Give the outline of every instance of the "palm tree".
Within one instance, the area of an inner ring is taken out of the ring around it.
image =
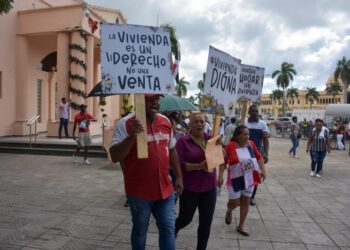
[[[204,71],[203,76],[203,78],[198,82],[197,86],[201,93],[204,93],[204,89],[205,85],[204,86],[206,74]]]
[[[331,102],[335,103],[335,96],[339,94],[341,91],[342,93],[342,89],[339,83],[337,82],[332,83],[330,86],[329,85],[326,89],[327,94],[332,96],[333,101]]]
[[[177,60],[180,61],[181,57],[180,49],[180,45],[177,38],[176,33],[176,28],[170,24],[162,24],[161,27],[162,27],[170,33],[171,49],[172,52]],[[179,81],[179,77],[176,77],[176,82],[178,85]]]
[[[6,13],[5,14],[9,13],[9,11],[13,8],[12,3],[13,5],[13,0],[1,0],[0,3],[0,14]]]
[[[280,101],[283,97],[283,91],[279,90],[281,89],[275,89],[277,90],[273,90],[269,97],[270,97],[270,99],[274,101],[276,104],[276,99],[279,103]]]
[[[347,60],[347,59],[344,55],[342,59],[338,61],[336,69],[334,73],[334,74],[336,81],[340,78],[342,80],[344,87],[344,103],[346,104],[348,103],[347,92],[350,81],[350,60]]]
[[[176,87],[176,90],[177,96],[182,97],[182,96],[186,96],[187,94],[187,86],[185,85],[189,85],[189,82],[185,80],[185,77],[181,77],[181,78],[178,83]]]
[[[311,88],[307,88],[307,92],[305,96],[306,100],[308,100],[310,104],[310,109],[312,109],[312,105],[314,101],[314,100],[318,100],[320,95],[318,91],[317,91],[315,87]]]
[[[286,102],[285,101],[285,89],[287,89],[289,85],[290,81],[293,81],[293,75],[296,75],[297,73],[295,69],[293,67],[295,66],[292,64],[287,62],[283,62],[281,65],[281,69],[280,70],[276,70],[272,73],[271,77],[274,78],[276,75],[277,77],[277,81],[276,79],[277,87],[282,87],[283,93],[283,103],[282,101],[283,116],[285,116]]]
[[[290,87],[292,88],[287,89],[287,97],[291,98],[292,100],[292,108],[294,104],[294,98],[298,98],[299,96],[298,89],[296,88]]]

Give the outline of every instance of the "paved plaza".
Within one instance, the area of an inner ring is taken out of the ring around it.
[[[94,165],[73,164],[70,157],[5,154],[0,154],[0,249],[130,249],[131,216],[128,209],[123,206],[125,201],[122,172],[120,168],[103,159],[92,159]],[[310,158],[305,152],[306,141],[302,141],[299,150],[299,159],[290,158],[288,152],[291,142],[286,139],[271,139],[270,148],[269,177],[259,188],[257,195],[257,207],[251,207],[246,224],[246,230],[250,232],[250,237],[239,236],[235,231],[238,220],[238,209],[234,211],[233,223],[229,226],[225,225],[224,218],[226,209],[227,191],[223,189],[217,203],[208,249],[346,249],[350,249],[350,192],[348,187],[350,183],[350,159],[347,151],[333,151],[326,159],[322,178],[310,177]],[[192,223],[178,234],[177,249],[195,249],[198,220],[197,214]],[[147,244],[147,249],[158,249],[158,236],[155,221],[151,220]]]

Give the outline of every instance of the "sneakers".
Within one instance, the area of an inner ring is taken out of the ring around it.
[[[84,162],[85,165],[91,165],[91,163],[87,158]]]
[[[317,178],[321,178],[321,176],[320,175],[316,173],[315,175]]]
[[[310,176],[313,177],[315,176],[315,172],[311,171]]]
[[[296,155],[292,156],[297,159],[298,158],[300,158]]]
[[[74,153],[73,156],[73,163],[78,163],[78,159]]]

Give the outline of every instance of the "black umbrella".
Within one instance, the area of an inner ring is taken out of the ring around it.
[[[102,82],[100,81],[99,83],[94,86],[94,87],[87,96],[88,97],[104,97],[113,95],[117,95],[113,93],[103,93],[102,90]]]

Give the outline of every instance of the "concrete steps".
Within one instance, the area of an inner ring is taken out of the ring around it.
[[[77,145],[75,144],[62,143],[42,142],[32,143],[31,148],[29,143],[23,142],[6,142],[2,141],[4,142],[0,142],[0,153],[10,153],[23,154],[46,155],[71,156],[72,156],[76,149]],[[95,145],[89,146],[88,157],[101,158],[107,158],[107,153],[101,146]]]

